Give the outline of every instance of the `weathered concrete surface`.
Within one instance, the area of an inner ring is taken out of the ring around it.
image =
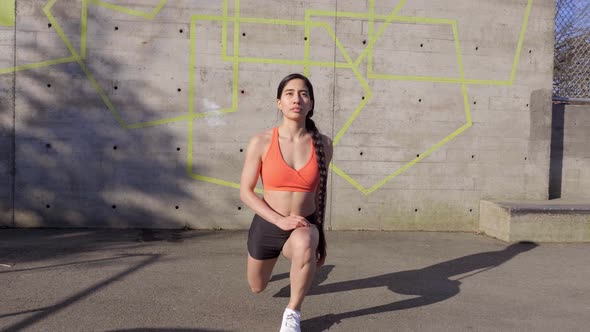
[[[267,290],[258,295],[251,294],[245,281],[246,232],[242,231],[68,230],[4,229],[0,231],[0,280],[2,287],[0,305],[0,330],[53,331],[276,331],[288,299],[287,260],[280,259]],[[568,331],[585,331],[589,324],[590,267],[587,263],[589,244],[571,244],[511,245],[491,238],[464,233],[352,232],[332,231],[327,234],[329,246],[327,265],[322,268],[303,308],[303,331]]]
[[[549,194],[555,198],[572,199],[584,199],[590,203],[590,144],[590,105],[553,105],[553,121],[550,177],[551,183]]]
[[[19,227],[70,227],[246,229],[253,215],[240,201],[237,187],[248,138],[279,123],[274,94],[279,80],[290,72],[308,72],[316,90],[315,116],[319,129],[336,141],[329,183],[328,227],[337,230],[416,230],[477,231],[480,199],[547,199],[555,0],[490,2],[486,0],[370,1],[281,1],[277,0],[169,1],[157,8],[157,1],[130,1],[107,7],[105,2],[62,0],[49,2],[26,0],[17,2],[15,27],[0,27],[0,79],[3,102],[0,114],[8,136],[0,133],[1,176],[16,165],[16,175],[3,178],[0,195],[1,224]],[[383,22],[394,13],[396,17],[387,27]]]
[[[539,201],[512,201],[494,202],[481,200],[479,230],[488,235],[506,241],[523,241],[562,242],[590,242],[590,202],[561,200]]]

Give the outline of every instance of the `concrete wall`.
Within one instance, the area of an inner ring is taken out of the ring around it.
[[[567,105],[559,104],[553,106],[553,122],[550,176],[550,187],[549,194],[551,198],[559,198],[576,201],[581,200],[586,201],[590,200],[590,147],[588,143],[590,139],[590,105]]]
[[[0,27],[0,80],[2,131],[0,170],[4,181],[0,190],[3,225],[22,227],[154,227],[247,228],[253,213],[240,202],[237,187],[247,141],[255,133],[281,123],[274,105],[276,84],[289,72],[307,73],[316,89],[316,122],[321,130],[335,139],[335,153],[329,180],[328,222],[332,229],[476,230],[480,199],[546,199],[548,190],[554,13],[554,0],[502,1],[473,0],[417,1],[250,1],[49,1],[22,1],[17,2],[15,25]]]

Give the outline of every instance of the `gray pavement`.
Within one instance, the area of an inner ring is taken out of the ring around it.
[[[288,261],[280,259],[268,289],[257,295],[250,293],[245,277],[246,259],[246,231],[103,230],[0,229],[0,330],[63,331],[277,331],[283,310],[288,301]],[[590,244],[509,244],[479,235],[463,233],[394,232],[327,232],[329,256],[304,304],[302,326],[304,331],[585,331],[590,327]]]

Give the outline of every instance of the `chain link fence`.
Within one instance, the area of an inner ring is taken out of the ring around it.
[[[554,69],[553,88],[553,95],[557,98],[578,99],[578,98],[590,101],[590,0],[556,0],[555,31]]]

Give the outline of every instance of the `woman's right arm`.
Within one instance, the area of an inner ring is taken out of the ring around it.
[[[256,184],[257,184],[262,163],[262,156],[268,144],[266,144],[262,133],[253,137],[250,141],[247,148],[245,160],[241,176],[240,187],[240,199],[257,214],[266,220],[276,225],[284,230],[290,230],[299,227],[309,226],[309,222],[304,217],[298,216],[290,216],[284,217],[275,211],[263,200],[254,192]]]

